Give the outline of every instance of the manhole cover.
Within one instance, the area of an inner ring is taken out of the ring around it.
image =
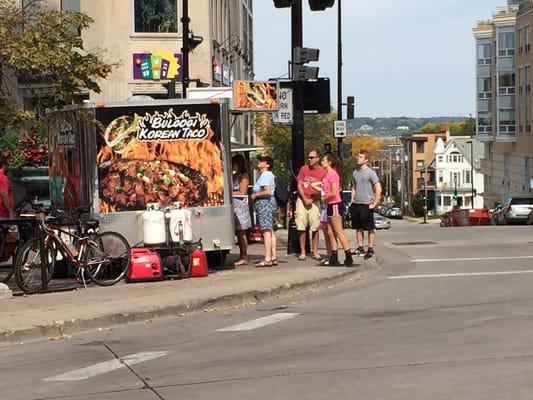
[[[438,243],[431,241],[413,241],[411,242],[391,242],[392,245],[397,246],[408,246],[427,245],[433,245]]]

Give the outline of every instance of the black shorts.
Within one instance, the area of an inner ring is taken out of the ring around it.
[[[334,204],[328,204],[327,207],[327,215],[328,217],[337,216],[341,216],[342,204],[343,203],[336,203]]]
[[[352,229],[363,230],[371,231],[375,229],[374,216],[373,217],[374,210],[370,209],[368,204],[351,204],[350,208],[351,224]]]

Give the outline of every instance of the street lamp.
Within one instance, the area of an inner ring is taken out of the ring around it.
[[[473,151],[473,147],[474,143],[473,140],[468,140],[470,141],[465,142],[470,144],[470,152],[471,158],[470,156],[471,168],[471,174],[470,178],[471,182],[471,209],[474,209],[474,196],[475,198],[474,189],[474,164]]]
[[[428,200],[427,202],[427,182],[428,184],[427,175],[427,164],[425,160],[424,161],[424,222],[422,223],[426,224],[427,222]]]

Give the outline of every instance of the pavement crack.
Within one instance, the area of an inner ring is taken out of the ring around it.
[[[143,384],[144,385],[143,389],[147,389],[154,393],[160,400],[165,400],[157,391],[156,389],[149,384],[147,380],[143,377],[134,369],[126,362],[121,358],[118,355],[115,351],[111,349],[109,345],[105,344],[104,345],[113,356],[128,369],[129,369],[131,373],[135,375]]]
[[[354,372],[369,371],[396,368],[404,368],[423,367],[443,365],[489,361],[498,361],[507,360],[526,359],[533,358],[533,354],[525,354],[521,355],[517,355],[494,357],[487,357],[467,359],[416,362],[396,364],[389,364],[370,366],[346,368],[341,368],[317,370],[312,370],[296,372],[282,372],[273,374],[253,376],[246,376],[199,381],[162,385],[156,385],[157,388],[167,388],[213,384],[244,381],[251,381],[259,379],[264,379],[286,377],[290,377],[328,374],[340,372]]]

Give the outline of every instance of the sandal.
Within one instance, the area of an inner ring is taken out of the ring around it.
[[[318,254],[315,254],[311,257],[315,260],[318,261],[322,261],[323,259],[321,255],[317,253]]]
[[[271,262],[273,266],[277,266],[278,265],[278,261],[277,258],[273,258],[271,261]]]
[[[298,258],[299,261],[304,261],[306,260],[306,256],[304,255],[299,255]]]
[[[266,267],[271,267],[273,266],[272,261],[268,261],[264,260],[255,264],[255,267],[259,268]]]
[[[248,261],[244,259],[241,259],[237,260],[234,264],[234,266],[243,266],[248,265]]]

